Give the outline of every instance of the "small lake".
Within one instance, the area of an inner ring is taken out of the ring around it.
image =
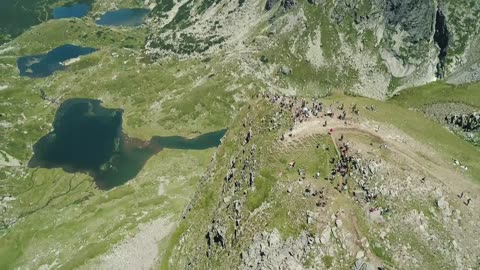
[[[99,25],[110,26],[128,26],[133,27],[142,25],[146,17],[150,11],[149,9],[133,8],[135,9],[123,9],[112,11],[106,12],[95,22]]]
[[[85,12],[85,5],[89,8],[93,4],[94,0],[70,0],[66,1],[54,0],[20,0],[0,0],[0,45],[22,34],[26,30],[47,20],[54,18],[78,17]],[[59,4],[69,2],[62,8],[58,8]],[[80,7],[76,5],[80,3]]]
[[[89,5],[85,3],[82,3],[78,4],[73,4],[73,5],[54,8],[53,13],[53,18],[55,19],[68,18],[79,18],[83,17],[87,15],[90,9]]]
[[[221,139],[225,134],[227,130],[223,128],[223,130],[216,131],[200,135],[197,137],[190,139],[185,138],[180,136],[170,136],[162,137],[156,136],[152,137],[150,143],[164,148],[173,149],[181,149],[200,150],[213,147],[217,147]]]
[[[31,55],[20,57],[17,60],[17,66],[20,72],[20,76],[24,76],[34,78],[46,77],[52,75],[55,71],[64,70],[65,68],[64,62],[71,59],[98,51],[94,48],[77,46],[76,45],[66,44],[52,50],[45,54]]]
[[[199,150],[217,147],[227,130],[221,130],[209,133],[190,139],[179,136],[169,136],[165,137],[155,136],[149,142],[129,137],[122,132],[122,121],[123,109],[116,109],[104,108],[99,100],[75,98],[64,101],[58,109],[55,115],[52,131],[38,140],[33,147],[34,154],[27,166],[31,167],[54,168],[62,168],[68,172],[85,172],[92,176],[99,188],[107,190],[125,183],[137,175],[149,158],[166,148],[173,149],[186,149]]]

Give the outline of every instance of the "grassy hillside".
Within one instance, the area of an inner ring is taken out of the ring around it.
[[[390,100],[390,102],[406,108],[412,107],[413,108],[420,108],[429,105],[439,103],[460,103],[472,106],[480,109],[480,84],[476,83],[467,84],[456,86],[447,84],[440,82],[436,82],[423,86],[404,90]]]
[[[438,95],[428,101],[420,102],[417,97],[434,88],[447,86],[431,85],[423,88],[408,90],[399,97],[386,102],[357,97],[338,95],[329,96],[321,99],[324,105],[334,108],[342,103],[349,108],[354,104],[360,109],[359,120],[351,116],[353,123],[360,121],[359,127],[338,131],[331,138],[324,133],[314,132],[299,139],[295,134],[290,143],[280,141],[281,134],[288,134],[292,124],[290,115],[263,101],[255,101],[244,107],[229,132],[205,178],[198,187],[194,198],[186,210],[186,217],[174,233],[166,249],[160,269],[174,269],[194,265],[201,269],[245,268],[246,259],[256,245],[264,245],[265,255],[258,255],[268,266],[279,251],[269,247],[271,242],[264,243],[260,234],[271,238],[276,230],[291,249],[299,265],[308,269],[328,268],[339,269],[347,268],[353,265],[358,247],[352,246],[345,248],[352,241],[361,241],[368,260],[395,268],[405,269],[409,264],[398,255],[399,249],[407,244],[413,247],[411,251],[425,269],[436,269],[441,264],[453,266],[437,252],[448,254],[449,258],[456,252],[435,246],[429,247],[429,241],[419,236],[417,231],[409,227],[409,215],[420,212],[434,216],[428,216],[429,231],[441,246],[446,239],[457,238],[460,232],[446,224],[431,205],[437,201],[436,193],[417,186],[415,177],[427,173],[429,182],[425,187],[442,189],[458,211],[470,211],[454,200],[457,188],[447,191],[450,185],[471,186],[476,191],[480,177],[480,154],[479,149],[451,133],[439,124],[426,118],[421,112],[413,111],[408,108],[438,102],[466,100],[465,93],[460,91],[445,93],[443,97]],[[360,158],[381,163],[380,167],[386,174],[370,179],[383,191],[379,198],[366,203],[357,201],[355,194],[358,189],[354,170],[349,181],[347,192],[339,193],[335,188],[336,179],[331,183],[323,179],[330,171],[333,165],[327,161],[338,155],[334,150],[340,134],[344,134],[347,141],[354,147],[369,148],[357,153]],[[320,238],[330,228],[337,242],[332,244],[317,243],[307,244],[301,252],[294,247],[306,237]],[[469,179],[451,182],[450,178],[443,180],[428,172],[432,167],[441,166],[448,172]],[[328,203],[326,209],[316,207],[317,200],[304,195],[308,190],[324,190]],[[369,213],[378,208],[389,209],[394,212],[382,217],[386,224],[373,222]],[[453,159],[458,159],[470,169],[466,172],[453,164]],[[393,195],[403,180],[407,187],[403,194]],[[249,186],[248,174],[253,171],[256,175],[254,187]],[[244,139],[249,130],[254,134],[250,142],[244,145]],[[387,239],[379,234],[386,228],[392,228]],[[307,222],[309,210],[316,218],[314,223]],[[306,170],[306,179],[302,179],[297,169]],[[287,164],[292,161],[297,161],[295,169],[289,169]],[[227,180],[234,162],[236,168],[231,179]],[[208,235],[218,237],[217,242],[208,242]],[[343,225],[335,225],[337,219],[342,219]],[[313,177],[316,172],[320,172],[320,180]],[[396,150],[404,144],[408,150]],[[256,166],[251,166],[251,160],[256,160]],[[401,144],[397,146],[392,142],[398,140]],[[403,160],[403,155],[408,155],[407,160]],[[372,105],[376,111],[368,110]],[[475,196],[473,189],[469,196]],[[393,134],[385,136],[384,132]],[[385,142],[386,148],[381,150]]]
[[[381,98],[408,80],[392,78],[380,54],[382,48],[395,45],[393,29],[387,29],[383,38],[378,37],[381,17],[370,0],[355,1],[358,5],[330,0],[314,4],[300,0],[292,9],[284,9],[279,1],[270,12],[264,11],[264,1],[197,1],[175,2],[158,0],[148,24],[137,28],[96,26],[95,20],[102,11],[126,7],[144,7],[141,0],[117,1],[97,0],[87,18],[51,20],[32,27],[0,48],[0,250],[0,269],[49,267],[63,269],[118,268],[103,263],[110,254],[131,258],[137,253],[126,254],[120,247],[146,231],[154,241],[153,248],[140,241],[142,254],[153,254],[151,264],[161,269],[216,269],[249,268],[259,258],[272,265],[286,257],[287,269],[297,266],[309,269],[350,269],[359,257],[393,269],[430,269],[472,267],[480,252],[477,245],[479,216],[476,211],[480,174],[480,149],[448,130],[443,123],[427,117],[425,110],[433,105],[451,103],[480,108],[480,84],[453,86],[439,82],[405,90],[385,101],[343,94],[354,93]],[[193,150],[163,150],[149,160],[137,176],[126,184],[107,191],[99,190],[90,176],[80,173],[68,173],[59,169],[33,169],[26,166],[32,155],[32,145],[51,130],[55,112],[64,100],[77,97],[99,99],[105,107],[123,109],[123,131],[130,137],[148,140],[153,136],[175,136],[194,137],[207,132],[229,128],[219,149]],[[85,56],[50,77],[34,79],[19,77],[15,59],[21,56],[44,53],[66,43],[97,48],[97,52]],[[298,104],[303,97],[311,104],[313,97],[321,97],[325,110],[332,109],[338,117],[340,104],[345,106],[349,123],[326,117],[330,124],[323,128],[323,120],[294,121],[294,115],[260,96],[267,91],[296,95]],[[360,165],[350,169],[345,190],[338,189],[344,179],[338,176],[328,180],[340,152],[340,134],[344,135]],[[363,180],[379,193],[378,199],[366,201],[363,195]],[[423,51],[402,50],[400,54],[423,55]],[[160,220],[169,223],[159,229],[150,225]],[[165,57],[157,49],[177,52]],[[327,134],[327,128],[336,124],[334,135]],[[464,47],[466,40],[461,40],[452,50]],[[353,103],[359,108],[359,115],[352,114]],[[41,90],[47,95],[48,100],[41,99]],[[167,235],[157,241],[159,231]],[[454,164],[457,159],[467,170]],[[422,73],[423,65],[414,72]],[[293,160],[296,168],[288,167]]]
[[[233,82],[248,85],[249,78],[231,78],[227,70],[234,67],[217,67],[215,58],[208,62],[171,60],[153,64],[139,49],[143,46],[145,29],[110,29],[96,26],[88,20],[63,20],[49,22],[33,28],[9,44],[13,49],[0,54],[0,85],[7,87],[0,91],[2,101],[0,107],[3,139],[0,143],[3,158],[4,153],[19,161],[21,166],[0,168],[0,195],[15,198],[2,211],[2,226],[0,230],[0,268],[29,267],[36,268],[54,263],[60,268],[71,269],[110,251],[111,247],[129,235],[136,235],[138,224],[150,222],[160,218],[167,218],[174,223],[192,194],[196,183],[206,169],[214,150],[165,150],[149,160],[138,176],[128,184],[109,191],[99,191],[90,177],[84,174],[70,174],[60,170],[30,169],[25,167],[32,154],[32,145],[42,136],[50,131],[55,111],[63,100],[75,97],[95,98],[104,101],[104,106],[125,109],[123,129],[129,136],[148,140],[153,136],[164,136],[175,135],[193,137],[199,134],[228,127],[231,119],[250,91],[242,87],[224,91]],[[28,54],[44,53],[51,49],[65,43],[70,43],[98,48],[98,52],[84,57],[48,78],[32,79],[19,77],[15,65],[16,57]],[[44,90],[50,100],[41,100],[39,90]]]

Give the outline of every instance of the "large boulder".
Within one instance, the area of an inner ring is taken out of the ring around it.
[[[277,0],[267,0],[265,6],[265,10],[268,11],[272,9],[274,5],[279,1]]]
[[[285,9],[289,9],[295,6],[296,3],[295,0],[282,0],[282,5],[284,8]]]

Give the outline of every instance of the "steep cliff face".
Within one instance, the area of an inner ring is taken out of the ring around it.
[[[262,78],[267,78],[266,83],[285,92],[303,92],[314,93],[313,88],[321,89],[317,93],[339,89],[375,98],[384,99],[402,89],[442,79],[452,80],[456,83],[463,83],[477,80],[480,76],[475,73],[477,58],[476,47],[479,28],[476,22],[480,16],[480,3],[474,0],[461,1],[451,0],[339,0],[284,1],[266,0],[236,1],[198,1],[188,0],[172,4],[170,10],[163,5],[157,5],[156,14],[151,20],[150,25],[158,30],[148,38],[146,45],[147,53],[155,58],[172,57],[188,58],[195,57],[203,58],[218,55],[229,55],[223,61],[238,62],[240,70]],[[286,66],[292,69],[292,75],[286,78],[276,77],[280,66]],[[261,56],[267,57],[269,62],[259,61]],[[313,85],[308,90],[302,89],[305,84]]]

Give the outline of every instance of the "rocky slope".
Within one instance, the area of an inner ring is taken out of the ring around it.
[[[245,107],[224,140],[208,172],[198,187],[196,195],[185,212],[183,221],[171,249],[171,257],[163,259],[164,268],[177,269],[330,269],[443,269],[474,269],[478,264],[477,259],[480,251],[476,245],[477,225],[480,217],[475,210],[478,203],[479,186],[469,179],[468,169],[479,172],[474,161],[450,161],[440,149],[427,144],[414,133],[408,133],[379,118],[378,114],[402,113],[427,125],[428,121],[417,114],[366,100],[338,97],[316,100],[304,100],[266,94],[265,100],[255,101]],[[434,132],[450,137],[447,132],[435,125]],[[403,124],[405,131],[416,124]]]
[[[302,83],[318,82],[327,89],[339,88],[343,90],[351,86],[353,92],[366,96],[383,99],[395,92],[410,86],[420,85],[439,79],[446,79],[457,84],[479,80],[476,70],[478,55],[477,51],[478,21],[480,9],[480,2],[473,0],[466,1],[444,0],[407,0],[348,0],[334,1],[330,0],[290,1],[261,0],[243,1],[187,1],[163,1],[154,9],[155,13],[150,22],[153,32],[148,39],[146,49],[150,55],[159,58],[171,56],[184,58],[226,54],[225,62],[237,62],[241,63],[240,73],[252,73],[269,84],[280,66],[284,65],[292,68],[293,72],[311,73],[300,78]],[[302,84],[292,79],[285,84],[278,83],[274,86],[302,93]],[[330,76],[326,81],[317,77]]]

